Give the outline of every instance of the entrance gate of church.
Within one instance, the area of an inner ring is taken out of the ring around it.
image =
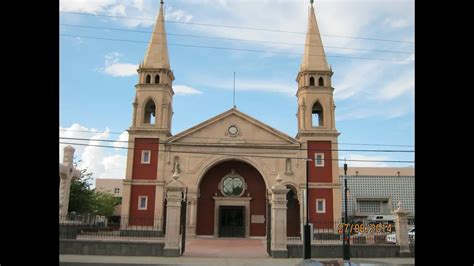
[[[219,209],[219,237],[241,237],[241,238],[245,237],[245,223],[244,219],[245,215],[245,208],[242,206],[221,206]]]

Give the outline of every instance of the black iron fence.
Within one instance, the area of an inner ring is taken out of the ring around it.
[[[312,244],[338,244],[342,245],[343,239],[343,232],[345,231],[350,240],[350,244],[365,244],[369,245],[374,244],[397,244],[395,225],[392,223],[362,223],[358,222],[354,223],[351,222],[347,223],[340,221],[318,221],[311,223]],[[287,240],[289,244],[297,244],[302,243],[301,237],[288,237]]]
[[[163,240],[162,224],[162,220],[146,216],[142,217],[114,216],[108,216],[108,217],[90,214],[80,214],[70,213],[66,215],[60,215],[59,219],[60,239],[83,239],[98,240],[102,239],[113,240]]]

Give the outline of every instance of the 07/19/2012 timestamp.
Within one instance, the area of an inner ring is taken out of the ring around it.
[[[340,223],[338,226],[339,232],[341,235],[343,231],[348,231],[352,234],[353,233],[381,233],[392,232],[393,226],[392,224],[381,224],[383,223],[375,224],[358,224]]]

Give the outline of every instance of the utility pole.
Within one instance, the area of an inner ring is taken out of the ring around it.
[[[343,229],[343,260],[346,261],[350,261],[350,232],[348,233],[346,232],[348,231]],[[344,168],[344,196],[344,207],[345,218],[344,221],[346,225],[348,223],[347,202],[348,195],[347,178],[347,164],[345,159]],[[345,228],[350,228],[349,226]]]
[[[306,222],[304,226],[304,234],[303,238],[304,242],[303,250],[304,260],[312,258],[311,257],[311,238],[310,234],[309,215],[309,182],[308,178],[309,174],[309,163],[313,160],[308,158],[309,159],[306,159],[306,207]]]

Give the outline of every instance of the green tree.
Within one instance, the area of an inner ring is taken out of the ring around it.
[[[95,200],[94,204],[95,202],[94,210],[96,214],[101,215],[108,216],[112,216],[114,212],[117,205],[117,201],[115,197],[111,194],[106,192],[94,191]]]
[[[94,213],[95,197],[94,192],[91,188],[92,180],[92,173],[88,172],[87,168],[80,170],[81,174],[79,178],[74,179],[71,181],[69,203],[69,212],[84,213]]]
[[[86,213],[107,216],[113,215],[115,208],[121,202],[110,193],[97,191],[91,188],[92,182],[92,175],[94,174],[86,169],[79,170],[81,173],[80,177],[71,181],[69,204],[69,212],[74,212],[84,214]]]

